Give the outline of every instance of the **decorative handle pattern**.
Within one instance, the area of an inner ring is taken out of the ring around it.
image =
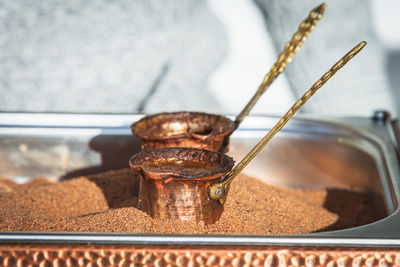
[[[307,101],[319,89],[340,69],[362,49],[367,43],[363,41],[357,45],[344,56],[335,64],[316,82],[312,86],[287,112],[278,122],[240,162],[229,172],[223,177],[223,182],[215,184],[210,187],[210,194],[211,198],[220,200],[220,202],[224,203],[229,189],[229,185],[232,181],[264,147],[272,138],[293,116]]]
[[[301,46],[305,41],[310,32],[314,29],[316,24],[323,16],[326,6],[325,2],[312,10],[307,18],[301,22],[297,31],[292,37],[292,39],[286,44],[284,49],[279,56],[277,60],[263,80],[255,94],[236,118],[235,121],[236,129],[242,121],[249,113],[263,93],[264,93],[278,76],[283,72],[286,67],[291,61],[295,53],[299,50]]]

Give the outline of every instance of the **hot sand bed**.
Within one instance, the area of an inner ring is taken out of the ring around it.
[[[10,186],[10,182],[2,180],[0,187],[7,185],[7,192],[0,190],[0,231],[71,232],[96,232],[178,234],[255,234],[259,235],[278,234],[297,234],[340,229],[362,225],[383,218],[382,213],[373,209],[371,196],[367,193],[360,193],[338,189],[329,189],[305,190],[284,188],[269,185],[257,179],[241,175],[232,184],[221,219],[216,224],[206,225],[187,222],[153,219],[137,208],[139,178],[137,173],[129,169],[121,169],[72,179],[57,183],[45,182]]]

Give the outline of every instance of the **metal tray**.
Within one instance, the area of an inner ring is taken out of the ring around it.
[[[83,244],[100,245],[162,246],[166,245],[185,246],[214,246],[248,247],[257,246],[279,247],[308,246],[323,248],[330,247],[400,247],[400,215],[399,210],[400,188],[400,171],[397,151],[396,132],[392,127],[397,121],[392,123],[379,112],[372,118],[333,118],[297,117],[291,121],[243,172],[274,183],[294,187],[329,187],[350,188],[362,191],[370,191],[384,199],[379,208],[388,215],[383,219],[367,225],[336,231],[297,235],[275,236],[251,236],[163,235],[80,233],[34,233],[0,232],[0,244],[61,244],[79,245]],[[129,127],[131,123],[139,119],[143,115],[77,114],[54,114],[0,113],[0,173],[22,183],[35,176],[46,175],[56,179],[126,167],[129,157],[140,150],[140,141],[132,136]],[[232,136],[229,154],[238,160],[276,123],[278,117],[254,116],[247,118],[240,128]]]

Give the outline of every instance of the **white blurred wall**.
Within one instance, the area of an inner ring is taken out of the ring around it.
[[[238,114],[255,92],[269,70],[277,58],[279,51],[275,51],[271,39],[267,32],[263,18],[260,10],[252,0],[208,0],[211,9],[224,25],[228,38],[228,52],[223,62],[213,75],[209,81],[209,87],[216,96],[228,114]],[[258,102],[252,111],[252,114],[281,114],[287,110],[295,100],[284,74],[282,74],[274,83]]]
[[[400,0],[370,0],[370,6],[374,31],[378,38],[381,42],[387,49],[394,50],[400,50]]]
[[[227,32],[229,43],[227,55],[219,68],[209,80],[209,87],[223,105],[223,107],[228,113],[237,114],[256,90],[264,76],[275,61],[279,52],[274,49],[271,39],[268,33],[260,10],[253,0],[208,0],[211,9],[222,22]],[[388,69],[387,74],[396,98],[400,99],[400,49],[400,0],[370,0],[371,19],[373,24],[373,30],[387,52]],[[251,114],[281,114],[289,108],[295,99],[284,74],[282,74],[260,100]],[[308,46],[306,41],[302,46]],[[295,54],[293,61],[297,60]]]

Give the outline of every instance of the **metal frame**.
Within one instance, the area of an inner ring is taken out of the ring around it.
[[[231,246],[235,245],[246,246],[280,246],[355,247],[400,247],[400,232],[397,227],[400,223],[399,203],[400,197],[400,172],[395,135],[389,120],[379,120],[368,118],[359,118],[325,119],[298,116],[285,127],[282,134],[289,134],[294,131],[301,132],[300,134],[315,137],[322,136],[326,138],[342,136],[353,146],[358,146],[357,142],[352,139],[363,140],[371,145],[365,149],[374,155],[375,160],[382,161],[380,169],[383,179],[387,179],[384,185],[384,192],[387,202],[390,215],[382,220],[366,225],[354,228],[337,231],[299,235],[281,236],[213,236],[114,234],[72,233],[38,233],[0,232],[0,243],[89,244],[98,244],[163,245],[192,245],[199,246],[206,245]],[[115,114],[60,114],[0,113],[0,135],[13,133],[17,134],[28,131],[32,134],[79,134],[83,132],[93,134],[105,134],[110,133],[118,135],[130,134],[128,125],[137,120],[143,115]],[[259,132],[271,127],[278,117],[253,116],[246,119],[232,137],[255,135]]]

